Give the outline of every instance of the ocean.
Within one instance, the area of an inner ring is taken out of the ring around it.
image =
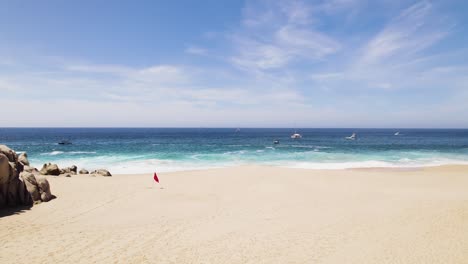
[[[61,167],[73,165],[90,170],[100,168],[108,169],[113,173],[142,173],[190,170],[255,164],[299,168],[334,169],[369,167],[413,167],[452,164],[468,164],[468,129],[322,129],[298,128],[297,132],[303,135],[302,139],[290,139],[295,129],[277,128],[243,128],[239,130],[232,128],[0,128],[0,144],[5,144],[18,152],[27,152],[32,165],[39,168],[46,162],[56,163]],[[348,140],[344,138],[350,136],[353,132],[357,133],[357,140]],[[71,145],[58,145],[61,140],[71,141]],[[278,140],[280,144],[273,144],[273,140]],[[393,135],[399,131],[400,135]]]

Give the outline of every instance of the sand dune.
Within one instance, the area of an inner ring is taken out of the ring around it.
[[[111,177],[95,177],[79,175],[71,178],[49,177],[52,191],[58,198],[48,203],[39,204],[28,210],[12,212],[2,211],[0,220],[2,248],[0,252],[0,263],[265,263],[468,263],[468,167],[456,166],[406,170],[392,169],[372,169],[327,171],[248,166],[244,167],[160,174],[163,189],[153,183],[152,175],[118,175]]]

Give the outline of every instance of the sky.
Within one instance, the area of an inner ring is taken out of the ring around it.
[[[468,128],[468,2],[463,0],[430,1],[374,0],[284,1],[178,1],[96,1],[26,0],[10,1],[0,0],[0,127],[333,127],[414,128]]]

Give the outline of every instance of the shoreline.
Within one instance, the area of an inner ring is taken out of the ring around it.
[[[170,174],[191,173],[203,171],[209,171],[231,169],[254,168],[267,168],[288,169],[301,171],[322,172],[359,171],[393,172],[417,171],[446,170],[466,170],[468,173],[468,164],[452,164],[429,166],[401,167],[366,167],[348,168],[326,169],[304,168],[290,167],[286,167],[274,165],[270,165],[258,164],[253,163],[251,164],[241,165],[237,165],[222,167],[205,168],[173,171],[165,171],[161,172],[155,171],[151,172],[143,173],[113,173],[114,176],[125,175],[139,175],[139,176],[152,174],[155,172],[159,175],[161,173],[166,174]]]

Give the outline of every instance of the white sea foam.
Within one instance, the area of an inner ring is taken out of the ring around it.
[[[62,151],[51,151],[53,152],[43,153],[40,155],[46,155],[53,156],[65,153]]]
[[[331,155],[313,150],[307,151],[312,155],[304,157],[301,153],[295,155],[278,155],[278,152],[264,151],[266,152],[249,151],[245,156],[246,150],[224,153],[194,154],[183,159],[179,160],[151,158],[143,155],[135,156],[98,155],[70,156],[60,155],[60,151],[51,152],[39,160],[31,160],[34,166],[38,167],[45,162],[51,162],[56,163],[61,167],[69,166],[73,165],[90,170],[102,168],[107,169],[116,174],[149,173],[156,171],[166,172],[194,170],[213,168],[227,167],[250,164],[265,165],[294,168],[319,169],[327,169],[370,168],[377,167],[408,168],[434,166],[456,164],[468,164],[468,158],[460,156],[412,158],[404,157],[393,160],[374,160],[370,159],[366,160],[361,157],[358,161],[354,161],[360,157],[349,157],[349,155]]]
[[[94,151],[71,151],[67,152],[63,151],[53,151],[51,152],[43,153],[40,155],[54,156],[64,154],[96,154],[96,152]]]

